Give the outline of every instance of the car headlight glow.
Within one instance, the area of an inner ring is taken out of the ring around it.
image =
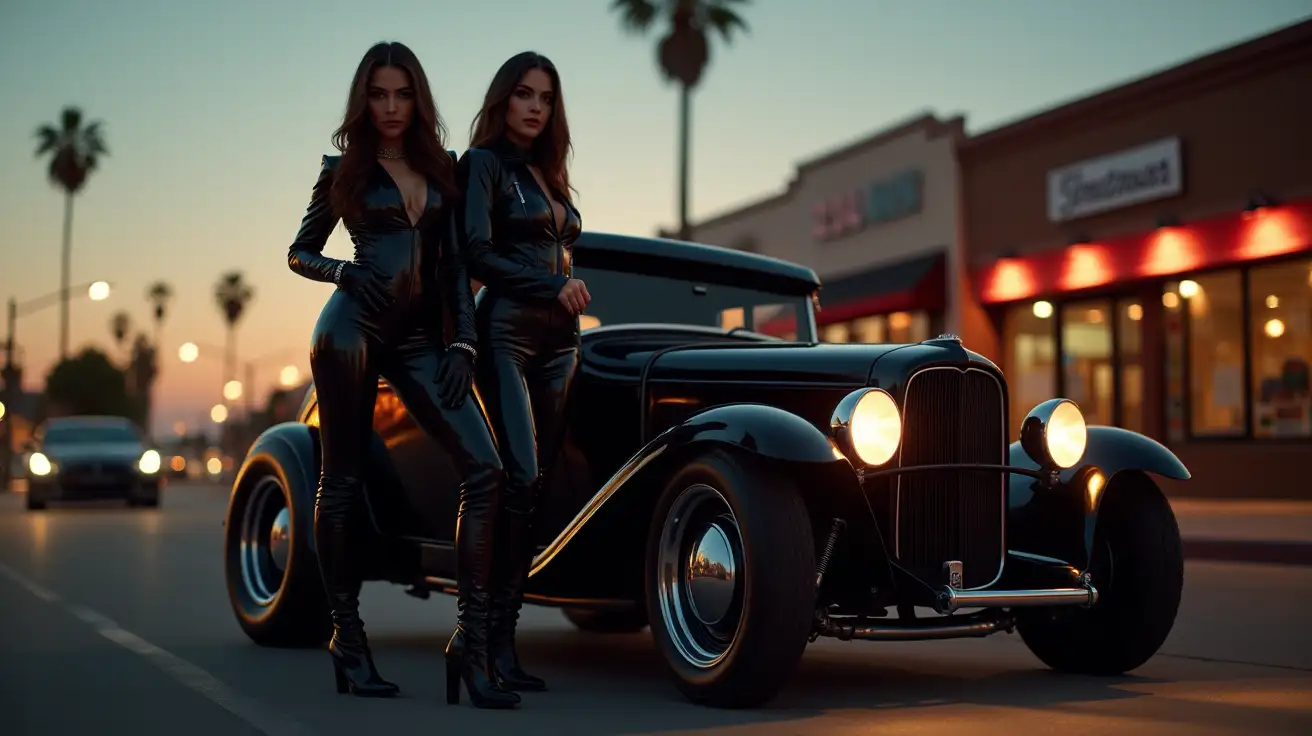
[[[1074,467],[1083,456],[1087,445],[1088,435],[1086,423],[1081,411],[1073,402],[1063,401],[1055,407],[1046,425],[1045,442],[1048,454],[1054,464],[1063,469]]]
[[[40,476],[46,476],[53,472],[53,465],[49,459],[43,454],[39,452],[33,452],[28,459],[28,466],[29,470],[33,475]]]
[[[138,467],[141,472],[145,474],[153,474],[159,471],[161,467],[161,456],[156,450],[150,449],[143,453],[138,463]]]
[[[857,460],[869,466],[883,465],[891,460],[899,447],[901,436],[901,421],[900,412],[893,397],[882,389],[869,388],[856,391],[850,394],[841,401],[831,417],[831,431],[838,446],[850,458],[854,455]]]

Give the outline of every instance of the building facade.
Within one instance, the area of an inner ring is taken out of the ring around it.
[[[963,334],[969,346],[997,360],[1009,376],[1013,432],[1033,404],[1057,394],[1078,401],[1091,424],[1117,425],[1147,434],[1170,446],[1194,472],[1189,485],[1167,487],[1171,492],[1210,495],[1312,496],[1312,485],[1299,479],[1312,452],[1312,395],[1308,383],[1312,354],[1312,104],[1312,22],[1307,22],[971,138],[960,148],[965,246],[974,288],[963,299]]]
[[[948,286],[965,278],[958,230],[959,194],[956,147],[965,135],[962,118],[943,120],[926,114],[799,166],[793,180],[781,194],[692,226],[693,241],[747,250],[811,266],[823,282],[817,322],[825,342],[905,342],[922,340],[958,328],[956,290]]]

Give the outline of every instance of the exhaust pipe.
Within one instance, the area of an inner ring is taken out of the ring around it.
[[[890,620],[859,624],[842,624],[823,616],[817,621],[816,634],[841,640],[886,641],[912,641],[986,637],[995,633],[1012,631],[1015,623],[1011,616],[997,612],[985,612],[969,616],[941,619]]]

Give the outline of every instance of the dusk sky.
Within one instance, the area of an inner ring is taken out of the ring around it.
[[[496,67],[515,52],[533,48],[553,58],[561,72],[576,152],[572,172],[586,229],[648,235],[676,221],[677,92],[657,72],[653,39],[623,34],[607,0],[379,0],[228,0],[219,3],[190,0],[4,0],[0,19],[0,299],[30,299],[58,289],[63,197],[46,180],[46,162],[34,158],[34,130],[72,103],[103,122],[110,153],[75,203],[72,284],[101,279],[115,282],[115,295],[99,304],[80,297],[72,304],[72,350],[90,343],[113,349],[108,324],[114,311],[126,309],[141,329],[150,329],[146,285],[165,278],[177,293],[164,329],[155,429],[164,433],[179,418],[195,424],[220,397],[222,363],[212,354],[188,366],[176,358],[184,341],[222,346],[225,331],[212,287],[222,271],[242,269],[257,293],[238,330],[239,361],[273,356],[260,364],[256,388],[261,402],[285,362],[308,374],[309,332],[332,287],[297,278],[286,267],[286,252],[343,109],[350,77],[364,50],[378,40],[401,40],[415,50],[431,78],[453,147],[463,152],[470,122]],[[1311,17],[1312,0],[811,0],[807,2],[757,1],[743,8],[752,30],[729,47],[718,44],[694,103],[692,212],[696,220],[778,191],[798,163],[924,110],[965,115],[971,133]],[[20,319],[17,336],[26,356],[26,387],[38,389],[57,354],[58,308]],[[329,255],[350,258],[350,241],[340,226],[328,244]]]

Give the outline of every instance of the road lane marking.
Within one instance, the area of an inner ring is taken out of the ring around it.
[[[57,603],[62,600],[59,595],[34,582],[21,575],[8,566],[0,562],[0,573],[4,575],[42,600],[53,603]]]
[[[313,732],[295,719],[272,710],[257,701],[234,690],[205,670],[120,627],[117,623],[92,609],[79,604],[63,603],[60,596],[25,577],[4,563],[0,563],[1,573],[40,599],[54,603],[62,603],[63,607],[106,639],[145,659],[176,681],[226,710],[266,736],[308,736]]]

